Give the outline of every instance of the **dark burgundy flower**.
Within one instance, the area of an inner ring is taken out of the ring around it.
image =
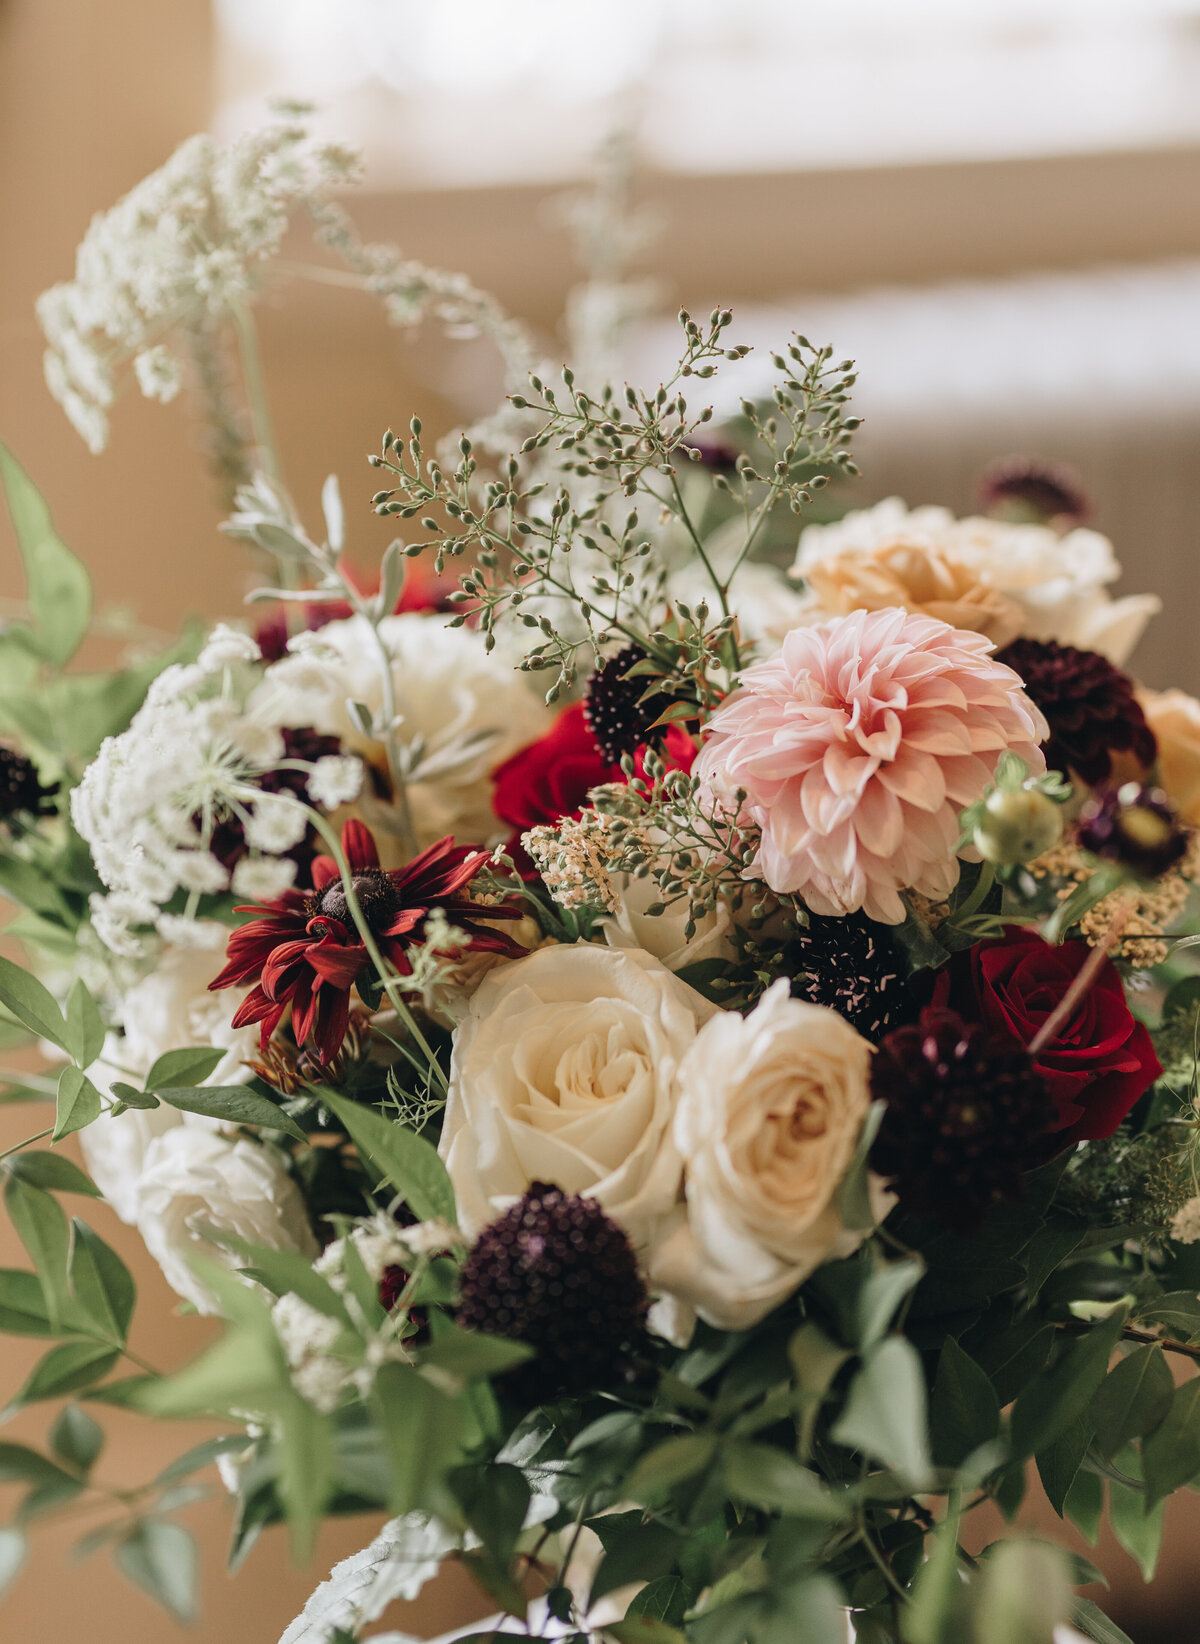
[[[921,1011],[919,1021],[887,1034],[871,1062],[871,1094],[887,1104],[871,1157],[872,1168],[888,1181],[904,1209],[966,1232],[978,1226],[991,1202],[1020,1198],[1023,1173],[1050,1156],[1045,1129],[1053,1111],[1044,1080],[1028,1052],[1010,1038],[964,1020],[951,1009],[931,1008]]]
[[[314,595],[313,602],[291,602],[289,630],[289,611],[281,605],[262,619],[255,630],[255,639],[266,662],[276,662],[287,653],[291,633],[304,630],[315,631],[332,622],[347,619],[354,613],[351,605],[345,600],[322,600]],[[458,584],[453,578],[439,577],[421,561],[408,561],[404,583],[393,613],[449,611],[448,596]],[[378,585],[371,586],[345,561],[339,567],[360,593],[371,595],[378,591]]]
[[[1017,523],[1054,524],[1064,529],[1080,524],[1088,518],[1091,511],[1088,499],[1074,476],[1066,467],[1034,459],[1009,458],[995,464],[987,470],[979,484],[980,503],[986,513],[996,518]]]
[[[54,809],[54,798],[58,790],[57,784],[45,787],[41,782],[36,768],[30,759],[11,747],[0,745],[0,821],[6,821],[21,815],[35,817],[46,814]]]
[[[648,1299],[633,1250],[626,1235],[594,1199],[567,1194],[555,1186],[536,1181],[517,1203],[484,1228],[463,1265],[457,1321],[461,1326],[528,1344],[538,1356],[506,1374],[501,1385],[527,1403],[543,1403],[560,1396],[598,1391],[618,1384],[632,1368],[633,1356],[643,1340]]]
[[[320,758],[341,753],[342,745],[337,736],[323,735],[308,727],[285,727],[282,731],[285,758],[313,763]],[[243,823],[238,816],[232,814],[215,823],[208,849],[230,872],[248,852]],[[257,778],[257,785],[263,792],[292,794],[305,803],[309,802],[307,787],[308,773],[300,770],[270,769]],[[296,862],[300,878],[306,877],[317,849],[318,834],[310,825],[300,842],[284,854]]]
[[[1145,879],[1157,878],[1175,866],[1187,852],[1190,836],[1162,789],[1132,781],[1091,794],[1080,811],[1076,833],[1078,843],[1096,856],[1116,862]]]
[[[1045,1081],[1052,1110],[1046,1126],[1059,1145],[1110,1136],[1162,1071],[1147,1029],[1131,1015],[1119,973],[1110,960],[1104,959],[1092,983],[1034,1059]],[[1052,946],[1027,927],[1011,927],[1004,936],[955,955],[934,982],[933,1004],[951,1007],[966,1019],[981,1022],[989,1031],[1028,1047],[1060,1005],[1082,967],[1093,957],[1093,950],[1083,939]]]
[[[1043,748],[1048,769],[1074,773],[1092,786],[1110,778],[1113,752],[1130,752],[1147,769],[1155,762],[1156,740],[1134,695],[1134,682],[1101,654],[1039,639],[1019,638],[997,652],[996,659],[1014,669],[1023,680],[1028,695],[1046,717],[1051,733]]]
[[[729,474],[735,472],[741,451],[732,441],[717,432],[703,435],[694,435],[682,449],[689,454],[688,460],[696,462],[712,473]]]
[[[670,700],[656,692],[645,702],[641,701],[651,681],[641,676],[629,677],[629,670],[645,659],[646,653],[640,645],[630,644],[598,666],[589,677],[585,688],[584,715],[588,728],[603,758],[618,765],[625,754],[633,755],[648,738],[649,729]]]
[[[917,1003],[908,984],[905,966],[898,958],[885,927],[859,913],[838,917],[810,914],[808,926],[797,930],[789,937],[782,956],[783,970],[791,979],[790,990],[793,996],[837,1011],[862,1035],[873,1043],[915,1014]]]
[[[258,1021],[264,1047],[290,1006],[292,1033],[299,1046],[311,1041],[323,1064],[335,1058],[347,1031],[351,990],[371,965],[350,911],[334,859],[321,855],[312,860],[311,895],[292,889],[272,902],[238,909],[256,916],[230,934],[226,966],[209,987],[213,990],[255,983],[233,1018],[234,1027]],[[450,924],[467,933],[472,949],[518,957],[525,951],[506,935],[479,922],[520,918],[518,909],[474,903],[463,891],[488,861],[486,853],[454,844],[448,835],[398,870],[382,871],[371,833],[354,819],[342,828],[342,841],[359,907],[383,954],[401,977],[412,974],[408,948],[423,942],[426,918],[434,908],[442,910]]]

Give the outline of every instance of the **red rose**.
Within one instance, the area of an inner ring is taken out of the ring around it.
[[[546,735],[518,750],[492,772],[492,807],[498,818],[514,830],[508,848],[523,872],[534,873],[532,865],[520,844],[520,834],[536,826],[554,824],[565,817],[576,816],[586,804],[589,791],[602,784],[625,782],[622,766],[605,762],[587,725],[582,702],[564,709]],[[689,771],[698,749],[683,727],[672,725],[665,734],[662,753],[668,766]],[[635,755],[635,771],[644,776],[643,748]]]
[[[1035,1059],[1056,1110],[1047,1128],[1065,1144],[1110,1136],[1162,1070],[1146,1028],[1132,1017],[1116,967],[1106,958],[1087,992]],[[1027,1047],[1058,1006],[1093,950],[1082,939],[1052,946],[1027,927],[1011,927],[1003,938],[984,942],[952,961],[936,980],[933,1000],[974,1015],[992,1030],[1009,1035]]]

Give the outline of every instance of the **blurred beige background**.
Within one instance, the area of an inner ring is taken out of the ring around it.
[[[761,157],[739,149],[736,168],[709,162],[699,125],[691,165],[664,163],[662,141],[638,183],[664,224],[637,267],[658,281],[664,308],[733,303],[756,335],[784,321],[863,358],[863,500],[893,493],[968,509],[975,475],[990,458],[1015,451],[1074,462],[1126,567],[1124,589],[1156,588],[1168,603],[1137,663],[1152,683],[1200,686],[1194,631],[1200,423],[1200,282],[1200,137],[1181,126],[1046,143],[1046,152],[978,152],[965,111],[962,146],[912,152],[842,153],[808,166],[764,140]],[[61,533],[90,564],[101,605],[132,607],[143,624],[171,630],[188,614],[235,614],[248,577],[240,548],[221,536],[199,430],[182,400],[164,410],[132,395],[114,411],[110,450],[90,457],[44,388],[33,299],[69,271],[85,224],[213,117],[218,100],[217,13],[207,0],[0,0],[0,432],[50,498]],[[374,484],[363,457],[416,410],[435,431],[487,403],[499,380],[485,347],[391,333],[370,300],[310,289],[292,291],[262,315],[264,351],[287,473],[302,506],[313,511],[324,474],[339,472],[358,554],[369,563],[391,534],[366,506]],[[68,1527],[42,1534],[32,1566],[0,1606],[0,1640],[104,1644],[177,1639],[272,1644],[328,1564],[366,1542],[376,1524],[357,1520],[326,1529],[312,1571],[295,1571],[279,1536],[267,1535],[235,1582],[223,1576],[226,1506],[218,1498],[189,1511],[204,1555],[204,1616],[189,1635],[112,1574],[103,1554],[80,1566],[67,1562]],[[398,121],[396,151],[351,204],[365,235],[396,240],[409,255],[465,272],[533,324],[551,354],[565,294],[577,278],[565,229],[547,215],[563,181],[502,167],[481,143],[478,173],[406,172],[404,142],[429,136],[418,120]],[[1130,1559],[1107,1541],[1098,1557],[1113,1581],[1112,1610],[1141,1642],[1199,1639],[1194,1568],[1200,1514],[1190,1496],[1172,1505],[1161,1583],[1147,1599]],[[193,1355],[212,1327],[172,1317],[172,1297],[130,1232],[100,1211],[95,1224],[125,1255],[140,1279],[137,1350],[159,1366]],[[113,1415],[106,1477],[131,1482],[155,1471],[185,1445],[177,1431]],[[401,1624],[430,1632],[473,1614],[474,1598],[453,1573]],[[539,120],[536,103],[492,101],[488,115],[505,137]],[[0,1110],[0,1148],[42,1127],[39,1109]],[[20,596],[15,546],[0,520],[0,601]],[[3,1386],[16,1386],[35,1354],[5,1337]],[[50,1419],[42,1408],[10,1424],[3,1437],[41,1435]],[[651,325],[630,343],[653,361],[662,340]],[[0,1264],[24,1265],[7,1228],[0,1227]],[[1022,85],[1012,82],[1013,122],[1022,121]],[[1195,40],[1178,34],[1191,75]],[[1200,76],[1182,87],[1200,105]],[[787,104],[771,116],[786,132]]]

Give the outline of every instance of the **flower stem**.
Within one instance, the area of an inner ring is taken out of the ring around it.
[[[282,477],[269,407],[256,326],[249,307],[237,302],[230,310],[238,340],[248,407],[255,440],[257,462],[262,471],[276,487],[282,488]]]
[[[1096,944],[1054,1011],[1046,1019],[1028,1047],[1030,1055],[1035,1057],[1050,1042],[1069,1019],[1081,1000],[1094,984],[1112,948],[1116,946],[1126,925],[1134,912],[1135,904],[1134,899],[1126,899],[1117,909],[1102,937]]]
[[[0,1161],[5,1159],[31,1145],[52,1135],[54,1127],[49,1127],[21,1141],[0,1152]]]

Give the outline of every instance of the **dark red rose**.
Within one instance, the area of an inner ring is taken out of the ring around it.
[[[517,751],[492,772],[494,814],[514,831],[507,847],[521,871],[531,877],[536,871],[520,844],[521,833],[540,825],[553,825],[565,817],[577,816],[586,804],[589,791],[602,784],[626,781],[621,765],[606,762],[587,723],[584,703],[576,703],[563,710],[547,734]],[[663,738],[662,756],[668,766],[689,771],[697,753],[695,742],[681,726],[671,725]],[[644,777],[644,748],[639,749],[634,760],[635,772]]]
[[[1038,1052],[1034,1064],[1044,1077],[1056,1114],[1047,1128],[1064,1144],[1110,1136],[1162,1071],[1147,1029],[1132,1017],[1117,968],[1106,958],[1091,985],[1049,1043]],[[1052,946],[1027,927],[1013,927],[1000,939],[986,941],[954,959],[937,977],[933,1003],[951,1007],[1028,1046],[1060,1003],[1093,950],[1081,939]]]

